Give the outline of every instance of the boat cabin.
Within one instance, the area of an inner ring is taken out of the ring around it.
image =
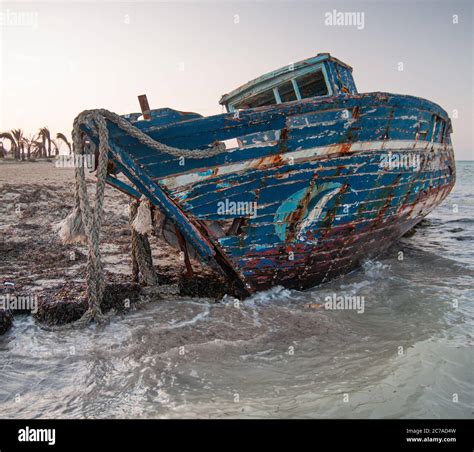
[[[287,102],[299,101],[309,98],[328,97],[343,94],[356,94],[357,90],[352,75],[352,68],[341,61],[333,57],[328,53],[321,53],[313,57],[296,63],[292,63],[284,67],[261,76],[247,83],[227,94],[223,95],[219,103],[225,106],[228,112],[233,112],[237,110],[254,108],[279,104]]]

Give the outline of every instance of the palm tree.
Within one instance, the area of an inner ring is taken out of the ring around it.
[[[32,142],[32,156],[35,158],[40,158],[42,157],[43,149],[43,145],[42,141],[34,140]]]
[[[51,142],[54,148],[55,157],[56,156],[60,155],[59,154],[59,145],[57,140],[51,139]]]
[[[64,142],[67,146],[69,151],[69,155],[73,154],[72,153],[72,148],[71,143],[70,143],[65,135],[61,133],[57,133],[56,136],[57,140],[60,140]]]
[[[31,136],[31,134],[29,138],[24,138],[24,142],[27,150],[27,160],[30,160],[35,151],[38,142],[41,146],[41,142],[36,141],[37,136],[35,135]]]
[[[15,140],[16,144],[16,156],[15,158],[19,160],[24,160],[24,140],[23,133],[22,129],[12,129],[11,132],[12,135]]]
[[[57,157],[59,153],[60,142],[65,142],[71,155],[72,151],[72,146],[65,135],[61,133],[56,134],[56,140],[52,139],[49,129],[46,127],[42,127],[37,135],[30,135],[28,138],[23,135],[23,129],[13,129],[9,132],[0,133],[0,159],[7,155],[3,145],[3,140],[6,139],[10,141],[10,151],[15,159],[20,160],[29,160],[33,157],[42,157],[49,158],[53,156],[52,149]]]
[[[48,157],[48,159],[51,155],[51,135],[49,130],[47,127],[40,128],[39,135],[41,137],[43,145],[43,149],[44,157]],[[46,141],[48,144],[47,150],[46,147]]]
[[[39,154],[39,157],[46,157],[46,139],[45,134],[41,128],[37,136],[41,138],[41,143],[42,143]]]
[[[10,141],[10,151],[15,158],[16,158],[16,144],[15,140],[13,136],[10,132],[5,132],[0,134],[0,140],[7,139]],[[5,155],[6,157],[6,152]]]

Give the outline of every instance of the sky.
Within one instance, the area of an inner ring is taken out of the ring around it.
[[[122,114],[139,111],[138,94],[147,94],[151,108],[167,107],[209,115],[223,112],[218,102],[221,95],[264,73],[322,52],[328,52],[353,67],[353,75],[359,92],[381,91],[419,96],[437,103],[447,111],[453,122],[452,138],[457,160],[474,160],[473,1],[453,1],[278,1],[212,2],[199,0],[183,2],[68,2],[64,1],[2,2],[0,8],[0,132],[21,127],[27,136],[47,125],[54,135],[59,131],[69,136],[75,116],[85,109],[104,108]],[[334,11],[363,13],[363,24],[330,25],[326,19]]]

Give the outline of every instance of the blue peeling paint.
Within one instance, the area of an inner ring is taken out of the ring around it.
[[[129,119],[150,137],[167,145],[200,151],[219,141],[238,138],[240,145],[213,157],[180,159],[147,147],[112,124],[108,124],[112,151],[110,157],[118,173],[123,173],[134,186],[109,178],[111,184],[135,197],[144,194],[170,219],[203,260],[256,290],[280,283],[289,287],[304,288],[351,270],[364,258],[376,255],[419,221],[447,196],[455,181],[454,156],[450,141],[451,122],[446,112],[437,105],[421,98],[385,93],[358,93],[349,66],[324,54],[296,65],[296,71],[323,68],[330,95],[273,105],[207,117],[168,109],[154,110],[149,121],[139,121],[134,113]],[[223,98],[226,104],[293,76],[283,67],[244,85]],[[221,213],[217,206],[222,202],[256,204],[255,215]],[[420,168],[386,168],[382,161],[396,162],[392,154],[419,156]],[[207,230],[207,222],[219,222],[224,232],[217,239]],[[241,224],[233,235],[223,236],[233,218]],[[288,159],[297,151],[309,151],[294,161]],[[183,176],[171,186],[165,181],[177,176]],[[247,164],[230,172],[228,165]],[[89,130],[83,129],[94,140],[98,139]]]

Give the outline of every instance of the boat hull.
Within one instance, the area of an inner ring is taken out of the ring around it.
[[[229,266],[249,292],[266,289],[275,285],[303,289],[322,283],[357,268],[364,259],[372,258],[387,248],[445,199],[455,182],[454,156],[449,135],[451,125],[446,113],[437,105],[422,99],[381,93],[374,93],[249,110],[236,117],[229,114],[192,120],[157,128],[146,124],[142,128],[156,140],[181,147],[186,135],[191,146],[211,143],[213,139],[239,138],[240,146],[218,157],[189,160],[181,169],[177,160],[124,140],[123,134],[116,133],[113,157],[136,187],[162,210],[164,205],[156,194],[159,189],[178,210],[188,224],[169,216],[188,242],[204,260],[215,264],[217,253],[219,260],[217,267]],[[223,226],[230,220],[236,227]],[[214,233],[222,225],[222,234]],[[196,231],[185,230],[190,224]]]
[[[351,153],[349,145],[341,155],[329,154],[326,158],[286,167],[272,167],[256,172],[244,180],[240,179],[241,190],[256,196],[255,190],[249,188],[258,185],[258,201],[252,200],[240,193],[231,194],[221,189],[219,200],[207,206],[200,205],[201,212],[218,211],[218,203],[228,199],[226,206],[256,204],[255,218],[249,218],[241,234],[218,239],[220,247],[254,290],[262,290],[277,285],[301,289],[320,284],[354,269],[364,260],[376,256],[409,230],[441,202],[450,191],[454,183],[454,159],[451,146],[438,144],[429,146],[414,142],[398,142],[392,147],[389,140],[378,144],[384,150],[376,150],[376,143],[367,143],[368,149]],[[393,168],[381,166],[381,160],[395,155],[403,156],[420,168],[398,167],[392,162]],[[229,215],[240,214],[229,209]],[[353,146],[361,149],[360,142]]]

